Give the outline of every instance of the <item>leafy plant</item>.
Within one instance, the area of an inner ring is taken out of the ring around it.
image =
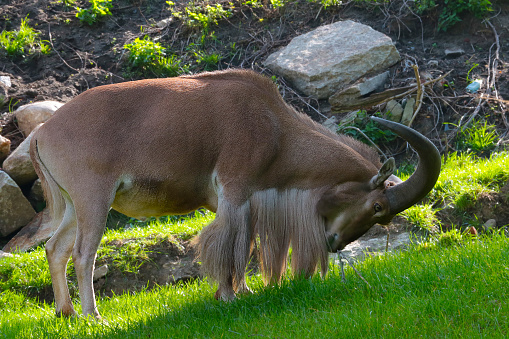
[[[467,128],[461,131],[458,137],[457,145],[458,149],[466,150],[467,151],[471,151],[479,155],[492,151],[496,146],[495,142],[498,136],[494,125],[490,125],[485,121],[483,122],[478,120],[474,122]]]
[[[32,54],[38,52],[44,54],[48,54],[51,48],[42,41],[38,39],[39,34],[41,34],[28,25],[28,15],[26,18],[21,20],[20,30],[16,31],[3,31],[0,35],[0,50],[4,50],[9,57],[25,57],[26,54]]]
[[[180,75],[189,71],[189,67],[183,64],[177,55],[166,56],[166,49],[158,42],[154,42],[147,35],[142,39],[136,38],[133,43],[124,45],[125,49],[129,50],[128,61],[128,68],[133,71],[146,75],[150,75],[171,77]]]
[[[201,31],[201,43],[203,43],[208,35],[209,35],[211,26],[218,24],[219,20],[228,18],[231,14],[231,9],[224,9],[222,5],[217,3],[214,5],[210,5],[206,0],[202,5],[198,5],[193,1],[186,6],[183,11],[178,11],[174,10],[175,3],[171,1],[167,1],[167,3],[171,12],[174,17],[180,19],[187,26],[191,28],[199,28]]]
[[[110,10],[112,7],[112,0],[89,0],[91,7],[87,9],[83,9],[79,7],[76,7],[77,11],[76,17],[80,19],[80,21],[87,23],[89,25],[93,25],[96,21],[105,16],[112,14]]]
[[[367,141],[362,134],[363,133],[376,144],[389,142],[396,139],[397,135],[391,131],[384,129],[380,128],[380,125],[373,121],[367,113],[366,111],[359,111],[353,121],[349,126],[344,126],[340,127],[340,132],[345,134],[350,135],[357,139],[367,143]],[[375,116],[381,116],[381,113],[376,113]],[[348,127],[354,127],[358,129],[356,129]]]

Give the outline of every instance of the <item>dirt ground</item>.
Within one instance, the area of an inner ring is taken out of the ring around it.
[[[376,9],[353,5],[350,1],[340,7],[326,10],[317,5],[301,0],[290,4],[283,9],[253,9],[246,6],[237,6],[229,18],[212,27],[218,40],[210,40],[201,47],[208,53],[221,53],[223,57],[217,68],[222,69],[233,67],[251,68],[268,75],[273,75],[261,65],[267,56],[296,36],[307,32],[321,25],[349,19],[368,25],[392,38],[402,57],[401,62],[391,68],[391,79],[388,88],[404,86],[416,81],[411,64],[417,64],[422,78],[435,78],[451,72],[444,80],[436,84],[426,95],[419,115],[413,126],[433,140],[442,153],[454,150],[453,131],[447,123],[457,124],[475,115],[487,119],[496,126],[503,146],[509,125],[505,116],[505,107],[509,98],[509,4],[493,1],[495,9],[488,23],[470,15],[463,16],[463,21],[445,32],[438,32],[436,26],[438,15],[434,12],[422,17],[403,10],[398,0]],[[167,27],[160,28],[155,24],[172,16],[164,0],[115,0],[111,15],[92,26],[82,24],[75,16],[75,11],[65,7],[62,1],[30,0],[0,0],[0,31],[18,29],[21,19],[28,17],[30,26],[40,31],[40,38],[50,45],[52,52],[48,55],[34,55],[23,58],[13,59],[0,54],[0,74],[11,78],[12,86],[8,91],[8,99],[0,109],[0,134],[12,140],[13,149],[23,140],[11,113],[20,105],[43,100],[68,101],[83,91],[96,86],[138,79],[126,73],[124,45],[146,35],[170,47],[174,53],[182,53],[199,40],[199,33],[174,19]],[[96,284],[102,294],[113,289],[116,293],[126,286],[118,281],[140,281],[139,286],[145,286],[148,279],[158,284],[169,282],[167,276],[161,280],[153,279],[165,259],[156,257],[135,278],[127,275],[110,277]],[[318,120],[324,118],[316,114],[317,109],[327,116],[328,106],[327,101],[317,101],[292,92],[283,78],[279,80],[285,100]],[[509,223],[509,209],[505,204],[505,195],[486,196],[479,204],[480,213],[487,216],[500,215]],[[472,94],[466,92],[467,78],[494,79],[493,86]],[[193,61],[192,72],[203,71],[203,66]],[[88,1],[76,1],[77,6],[88,7]],[[226,51],[234,42],[236,47],[236,53]],[[447,55],[445,51],[455,49],[462,52]],[[388,152],[396,152],[397,146]],[[485,99],[479,99],[481,92]]]

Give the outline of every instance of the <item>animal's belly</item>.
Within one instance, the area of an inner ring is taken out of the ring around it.
[[[111,207],[116,210],[130,217],[138,218],[155,217],[179,214],[186,214],[202,207],[215,211],[217,204],[217,197],[206,190],[198,189],[186,189],[170,187],[151,187],[135,185],[127,189],[120,189],[117,193]]]

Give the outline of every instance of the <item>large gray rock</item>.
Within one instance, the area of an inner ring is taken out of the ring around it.
[[[344,88],[358,79],[368,74],[378,73],[399,61],[400,57],[391,39],[387,36],[372,29],[371,27],[348,20],[322,26],[313,31],[295,38],[284,48],[268,57],[265,64],[268,68],[290,80],[295,87],[307,95],[322,99],[326,99],[339,90]]]
[[[21,186],[29,184],[35,181],[38,177],[33,166],[29,153],[30,141],[32,137],[31,133],[8,157],[3,164],[3,169],[17,184]]]
[[[0,236],[6,236],[18,230],[22,227],[29,223],[36,213],[28,201],[23,195],[21,190],[15,182],[10,178],[8,174],[0,170]]]
[[[21,106],[14,113],[17,120],[19,130],[23,133],[24,136],[28,136],[33,130],[37,126],[41,123],[43,123],[49,119],[57,109],[61,107],[64,104],[59,102],[53,101],[42,101]]]

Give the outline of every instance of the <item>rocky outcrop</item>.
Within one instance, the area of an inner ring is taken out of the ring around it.
[[[368,26],[351,21],[342,21],[328,25],[322,26],[313,31],[295,38],[284,48],[268,57],[265,63],[267,67],[291,81],[293,85],[306,95],[321,99],[327,99],[333,94],[364,76],[378,73],[395,64],[400,58],[399,54],[390,38]]]
[[[0,236],[7,236],[20,229],[32,220],[36,213],[14,180],[10,178],[8,174],[0,170]]]

